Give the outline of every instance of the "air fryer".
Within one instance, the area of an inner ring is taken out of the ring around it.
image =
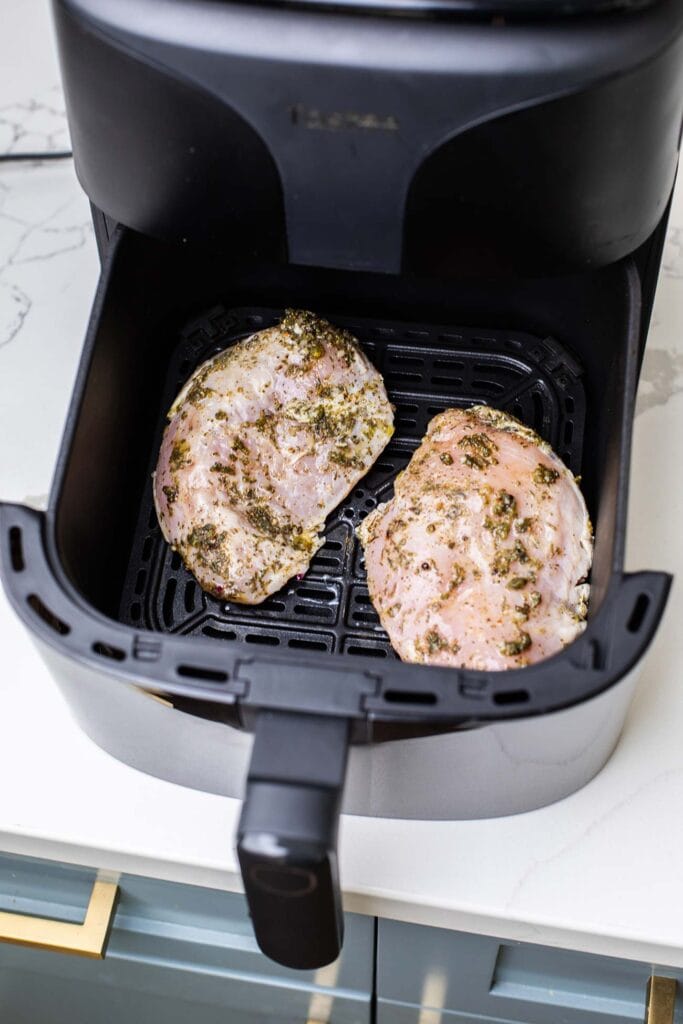
[[[102,747],[140,770],[195,788],[245,798],[236,845],[257,941],[265,953],[286,966],[310,969],[332,961],[341,949],[343,925],[336,848],[339,812],[417,817],[478,817],[528,811],[572,792],[599,771],[616,743],[641,664],[665,606],[670,579],[664,572],[623,572],[628,471],[634,402],[677,163],[683,101],[682,0],[645,4],[466,2],[242,4],[204,0],[55,0],[54,11],[77,174],[93,205],[103,266],[46,514],[0,506],[3,583],[84,730]],[[378,462],[328,520],[324,545],[306,574],[255,608],[229,604],[203,593],[159,535],[149,483],[167,409],[178,388],[208,355],[272,323],[290,306],[313,310],[350,329],[383,375],[396,411],[397,432]],[[355,526],[391,489],[437,411],[481,401],[513,412],[547,439],[581,481],[596,533],[586,632],[558,655],[526,668],[496,673],[403,664],[396,657],[370,603]]]

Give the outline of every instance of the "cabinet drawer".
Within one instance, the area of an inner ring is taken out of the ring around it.
[[[105,1024],[129,1024],[158,1020],[168,1024],[222,1024],[226,1021],[249,1024],[318,1021],[334,1024],[369,1024],[373,968],[374,920],[348,914],[344,950],[338,962],[320,971],[293,971],[271,962],[260,953],[254,939],[243,896],[125,875],[119,879],[120,892],[104,961],[0,943],[0,1016],[18,1024],[70,1024],[82,1020],[96,1020]],[[87,869],[0,855],[0,910],[74,922],[82,921],[95,873]]]
[[[380,1002],[402,1004],[407,1014],[396,1019],[432,1024],[435,1015],[411,1017],[409,1008],[442,1010],[444,1021],[455,1013],[455,1021],[483,1020],[545,1024],[618,1024],[644,1021],[647,982],[652,973],[682,979],[681,972],[642,963],[450,931],[381,920],[378,931],[377,995]],[[675,1024],[683,1024],[683,988],[677,1000]]]

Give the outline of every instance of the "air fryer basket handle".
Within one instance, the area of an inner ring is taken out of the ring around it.
[[[258,945],[266,955],[286,967],[313,970],[334,961],[342,948],[343,927],[336,847],[340,808],[348,750],[349,724],[346,719],[263,710],[258,715],[252,756],[237,839],[237,850],[247,900]]]

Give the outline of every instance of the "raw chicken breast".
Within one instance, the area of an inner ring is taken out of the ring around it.
[[[480,405],[466,410],[450,409],[434,417],[424,440],[395,484],[395,497],[372,512],[357,530],[364,546],[370,596],[395,649],[403,660],[486,670],[498,670],[526,665],[552,655],[571,642],[585,627],[589,587],[585,582],[592,560],[592,530],[584,500],[572,474],[544,441],[508,414]]]
[[[319,535],[327,516],[374,463],[393,433],[393,412],[381,378],[350,334],[309,313],[289,310],[280,325],[262,331],[211,358],[192,375],[171,408],[154,478],[154,496],[159,522],[164,535],[205,590],[225,599],[253,605],[282,587],[293,575],[304,573],[323,540]]]

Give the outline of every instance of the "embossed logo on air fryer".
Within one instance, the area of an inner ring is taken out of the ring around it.
[[[339,111],[327,112],[314,108],[309,108],[302,104],[297,104],[289,107],[289,113],[292,124],[299,127],[315,130],[335,131],[353,129],[389,131],[396,131],[400,128],[397,118],[392,115],[385,115],[374,113],[361,113],[353,111]]]

